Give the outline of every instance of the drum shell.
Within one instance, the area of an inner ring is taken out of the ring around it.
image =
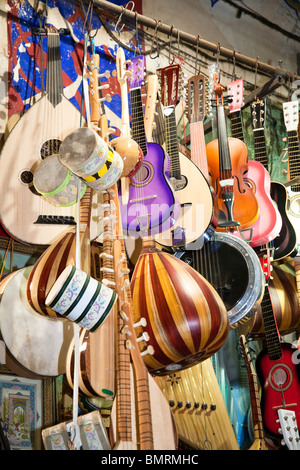
[[[136,265],[132,278],[131,287],[135,322],[140,321],[140,316],[145,317],[148,324],[144,327],[137,327],[136,332],[138,336],[145,330],[149,336],[148,344],[154,348],[154,354],[142,356],[151,373],[164,375],[173,370],[182,369],[200,362],[216,352],[224,343],[228,335],[229,325],[226,309],[218,294],[202,276],[185,263],[171,255],[154,249],[154,252],[142,252]],[[146,343],[140,342],[141,352]]]
[[[60,163],[58,156],[59,155],[53,154],[41,161],[34,173],[33,182],[35,189],[52,204],[61,207],[66,207],[74,205],[78,200],[77,192],[78,194],[79,181],[78,177]],[[86,183],[81,185],[80,200],[86,191]]]
[[[82,179],[85,183],[94,190],[105,190],[113,186],[120,178],[122,174],[124,165],[123,161],[119,154],[109,148],[108,151],[108,156],[106,162],[93,175],[83,176]]]
[[[99,328],[107,317],[111,310],[116,300],[117,296],[116,292],[111,289],[90,276],[83,271],[69,264],[63,271],[57,279],[50,290],[45,302],[49,307],[61,315],[78,324],[82,327],[92,332]]]

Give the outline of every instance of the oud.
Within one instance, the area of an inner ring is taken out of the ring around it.
[[[33,177],[36,169],[41,162],[49,156],[58,154],[60,145],[64,138],[73,130],[81,126],[81,114],[69,100],[64,96],[60,49],[60,31],[52,27],[48,27],[45,31],[47,35],[47,75],[46,92],[18,121],[8,136],[0,156],[0,177],[2,190],[11,196],[3,199],[0,210],[1,221],[7,232],[16,239],[24,243],[39,245],[50,245],[75,224],[76,214],[76,204],[66,207],[54,205],[38,193],[33,184]],[[99,195],[96,191],[93,196],[93,210],[91,226],[91,239],[95,239],[101,231],[99,208]]]

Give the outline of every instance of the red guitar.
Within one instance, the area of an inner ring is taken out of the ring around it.
[[[256,362],[256,368],[262,389],[261,407],[264,426],[268,434],[273,437],[281,437],[278,410],[295,411],[296,422],[300,423],[300,352],[296,347],[289,343],[282,343],[280,339],[273,311],[272,303],[270,294],[271,286],[266,286],[265,293],[261,306],[262,310],[267,347],[259,353]]]

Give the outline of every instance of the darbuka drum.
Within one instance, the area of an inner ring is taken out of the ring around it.
[[[231,235],[215,233],[204,245],[201,250],[185,251],[179,251],[174,255],[191,266],[205,278],[216,290],[225,304],[228,314],[230,327],[242,320],[245,321],[250,318],[257,310],[261,302],[264,291],[264,277],[258,257],[253,249],[245,242]]]
[[[57,376],[66,373],[66,360],[69,347],[73,338],[73,332],[74,328],[72,322],[66,322],[41,316],[31,308],[27,300],[26,291],[27,280],[32,267],[23,268],[9,276],[10,278],[6,284],[1,297],[0,306],[0,328],[3,339],[8,350],[21,366],[34,373],[44,376]]]
[[[70,206],[74,204],[78,201],[77,193],[78,189],[78,177],[74,174],[60,162],[57,154],[54,154],[47,157],[38,164],[33,176],[33,182],[35,189],[51,203],[57,206],[64,207]],[[86,184],[82,184],[81,189],[80,198],[83,196],[86,190]]]
[[[61,315],[78,324],[82,327],[92,332],[99,328],[107,317],[111,310],[117,298],[116,292],[111,289],[90,276],[83,271],[69,264],[56,280],[47,297],[45,303],[51,308]]]
[[[120,136],[112,140],[110,144],[122,158],[124,166],[123,171],[121,176],[132,177],[139,169],[143,161],[143,153],[141,149],[136,142],[132,139],[124,136]]]
[[[60,146],[59,153],[59,158],[62,164],[69,168],[73,173],[81,178],[87,185],[96,190],[104,190],[112,186],[121,177],[123,170],[123,161],[119,154],[107,145],[107,143],[92,129],[83,127],[72,131],[63,141]]]

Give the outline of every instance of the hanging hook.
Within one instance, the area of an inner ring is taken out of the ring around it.
[[[195,67],[195,75],[197,75],[198,71],[198,54],[199,42],[201,38],[199,34],[198,33],[197,38],[196,50]]]
[[[258,63],[258,59],[261,57],[257,56],[255,66],[255,99],[257,99],[256,93],[257,89],[257,77]]]
[[[157,34],[158,24],[161,23],[161,20],[156,21],[155,19],[156,23],[154,34],[151,45],[149,56],[151,59],[155,59],[159,57],[159,50],[157,38]],[[152,55],[153,50],[154,46],[154,39],[156,43],[156,55],[154,58]]]
[[[141,50],[139,46],[138,28],[138,14],[139,13],[135,12],[135,33],[136,41],[135,54],[138,53],[138,55],[141,55]]]
[[[172,39],[172,34],[174,26],[175,25],[171,25],[169,36],[169,63],[171,60],[171,51],[172,41],[171,37]]]
[[[129,1],[125,6],[126,7],[122,6],[122,10],[120,14],[114,29],[115,32],[121,33],[125,25],[125,23],[124,23],[119,31],[117,31],[118,26],[121,20],[125,10],[127,9],[130,3],[132,3],[132,7],[130,11],[132,12],[135,6],[135,3],[133,1]]]
[[[233,80],[236,80],[236,74],[235,70],[236,66],[236,58],[235,54],[236,54],[235,50],[233,50],[233,70],[232,74]]]

